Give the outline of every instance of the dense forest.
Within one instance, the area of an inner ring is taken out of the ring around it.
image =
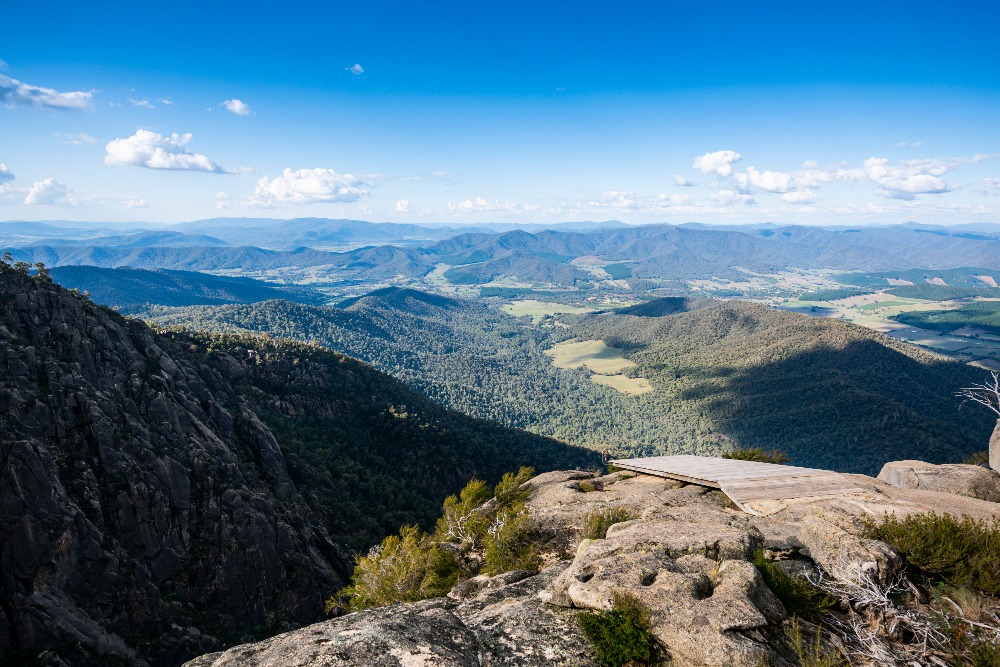
[[[901,313],[894,318],[898,321],[908,325],[936,331],[951,331],[965,326],[1000,335],[1000,301],[980,301],[965,304],[956,309],[950,310],[924,311]]]
[[[713,454],[748,445],[782,449],[792,455],[795,463],[873,474],[887,460],[917,458],[938,462],[961,460],[987,443],[991,425],[987,415],[961,406],[953,394],[960,387],[981,379],[982,371],[917,350],[882,335],[849,324],[776,311],[755,304],[678,298],[650,302],[614,313],[588,315],[549,317],[534,326],[528,318],[514,318],[482,303],[392,288],[342,303],[340,308],[318,308],[278,302],[210,308],[154,309],[146,314],[161,323],[220,331],[255,331],[324,345],[374,364],[436,401],[461,412],[617,455],[643,455],[679,452]],[[648,378],[655,391],[632,397],[590,381],[590,370],[558,370],[543,352],[561,340],[601,339],[639,365],[627,374]]]

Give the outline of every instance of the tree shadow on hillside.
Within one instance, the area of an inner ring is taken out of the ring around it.
[[[994,422],[988,412],[965,405],[954,394],[959,388],[981,380],[982,371],[955,363],[921,363],[871,340],[855,341],[840,349],[828,347],[806,351],[775,362],[748,368],[714,368],[681,395],[686,399],[697,401],[718,429],[740,447],[780,448],[791,456],[793,464],[876,475],[884,463],[891,460],[918,459],[934,463],[962,462],[971,452],[986,448]]]

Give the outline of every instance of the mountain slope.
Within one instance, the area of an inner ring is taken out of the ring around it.
[[[285,287],[247,278],[222,277],[198,272],[163,270],[148,270],[125,268],[110,269],[91,266],[64,266],[51,269],[52,278],[66,288],[90,292],[91,299],[97,303],[126,309],[148,303],[172,306],[207,305],[256,302],[274,299],[285,299],[300,303],[321,304],[327,300],[321,293],[305,288]]]
[[[147,313],[163,323],[226,331],[251,331],[316,342],[372,363],[429,397],[453,409],[573,443],[626,455],[677,453],[717,454],[738,445],[785,448],[799,464],[873,474],[887,461],[911,457],[937,462],[957,462],[985,446],[992,426],[984,413],[961,408],[953,392],[982,378],[982,371],[917,350],[877,333],[837,321],[811,318],[744,302],[678,299],[648,302],[619,313],[559,317],[570,329],[538,327],[476,302],[393,288],[342,303],[341,308],[317,308],[279,302],[184,309],[157,309]],[[591,381],[589,370],[560,370],[544,352],[556,343],[570,339],[603,341],[622,350],[638,367],[625,372],[649,379],[655,391],[631,397]]]
[[[445,495],[456,491],[474,475],[495,481],[503,471],[526,464],[544,468],[590,465],[593,454],[443,410],[366,365],[319,348],[259,339],[154,332],[141,322],[125,319],[39,277],[27,276],[0,263],[0,546],[0,662],[7,664],[172,664],[239,639],[274,632],[319,619],[323,598],[341,587],[350,568],[350,549],[366,549],[403,523],[432,522]]]
[[[619,313],[577,316],[571,333],[580,338],[594,338],[628,351],[626,356],[638,365],[633,372],[650,380],[657,390],[648,399],[661,405],[682,400],[707,418],[715,434],[741,446],[783,449],[800,465],[874,474],[887,460],[913,458],[939,463],[959,461],[988,442],[992,424],[987,412],[964,408],[954,393],[961,387],[983,380],[984,371],[922,351],[876,332],[844,322],[772,310],[758,304],[730,301],[662,317],[637,317]]]

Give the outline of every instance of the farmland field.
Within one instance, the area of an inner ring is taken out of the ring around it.
[[[516,317],[523,316],[531,316],[536,323],[547,315],[592,313],[596,311],[592,308],[568,305],[528,299],[526,300],[519,300],[503,306],[503,311]]]

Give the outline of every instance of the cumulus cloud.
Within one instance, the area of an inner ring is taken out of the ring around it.
[[[626,191],[609,191],[601,193],[598,199],[589,202],[590,206],[604,208],[613,208],[619,210],[634,210],[638,208],[639,204],[635,193]]]
[[[782,200],[789,203],[799,205],[806,205],[815,204],[817,200],[815,193],[810,190],[802,190],[798,191],[793,191],[785,193],[781,197]]]
[[[679,187],[690,187],[696,184],[682,175],[675,175],[674,178],[675,185]]]
[[[756,201],[748,194],[741,193],[735,190],[729,189],[723,189],[713,194],[711,198],[723,206],[735,204],[742,205],[755,205]]]
[[[15,178],[14,174],[5,163],[0,163],[0,186],[2,186],[6,183],[13,181]]]
[[[25,204],[32,205],[53,205],[61,203],[70,203],[69,199],[72,191],[68,186],[51,178],[47,178],[43,180],[35,182],[31,187],[24,201]]]
[[[397,201],[393,212],[400,213],[405,213],[409,212],[410,208],[410,201],[403,199]]]
[[[786,193],[795,188],[795,179],[791,173],[768,171],[759,171],[751,165],[744,173],[737,173],[734,177],[737,183],[743,188],[756,188],[773,193]]]
[[[865,176],[879,186],[882,196],[899,199],[909,200],[920,194],[940,194],[952,191],[954,188],[941,177],[957,165],[954,161],[948,161],[931,159],[921,160],[907,160],[895,165],[890,165],[888,159],[872,157],[864,161],[862,171]]]
[[[217,173],[227,173],[227,171],[204,155],[190,152],[186,147],[193,137],[191,133],[164,136],[148,130],[140,129],[133,136],[123,139],[116,139],[106,144],[105,164],[142,167],[151,169],[203,171]]]
[[[322,168],[293,170],[285,168],[281,176],[271,179],[264,177],[259,180],[255,191],[249,202],[252,206],[267,207],[292,204],[337,203],[355,202],[369,193],[364,189],[367,184],[364,180],[351,174],[341,174],[331,169]]]
[[[350,72],[355,75],[363,75],[364,71],[363,67],[359,64],[355,63],[354,65],[349,67],[345,68],[345,70]]]
[[[733,170],[732,164],[742,159],[741,153],[730,150],[721,150],[704,154],[695,158],[693,164],[694,168],[706,174],[716,174],[722,176],[729,176]]]
[[[138,199],[130,199],[125,202],[125,206],[130,209],[145,209],[149,207],[145,199],[140,198]]]
[[[86,133],[81,132],[79,133],[56,133],[55,136],[61,143],[77,145],[92,145],[97,143],[97,139]]]
[[[1000,188],[1000,178],[985,178],[984,181],[984,185],[989,188]]]
[[[226,100],[221,103],[225,109],[236,115],[246,117],[250,116],[254,113],[249,106],[249,105],[238,99],[234,98],[232,99]]]
[[[491,202],[481,197],[476,197],[475,200],[466,200],[457,204],[451,203],[448,204],[449,210],[459,212],[507,212],[516,210],[517,205],[507,201],[500,202],[498,199]]]
[[[23,106],[41,107],[64,110],[89,110],[93,108],[93,93],[81,91],[61,92],[48,88],[30,85],[0,74],[0,104],[10,107]]]
[[[215,194],[216,204],[216,209],[224,209],[229,207],[232,200],[232,196],[225,191],[220,191]]]

